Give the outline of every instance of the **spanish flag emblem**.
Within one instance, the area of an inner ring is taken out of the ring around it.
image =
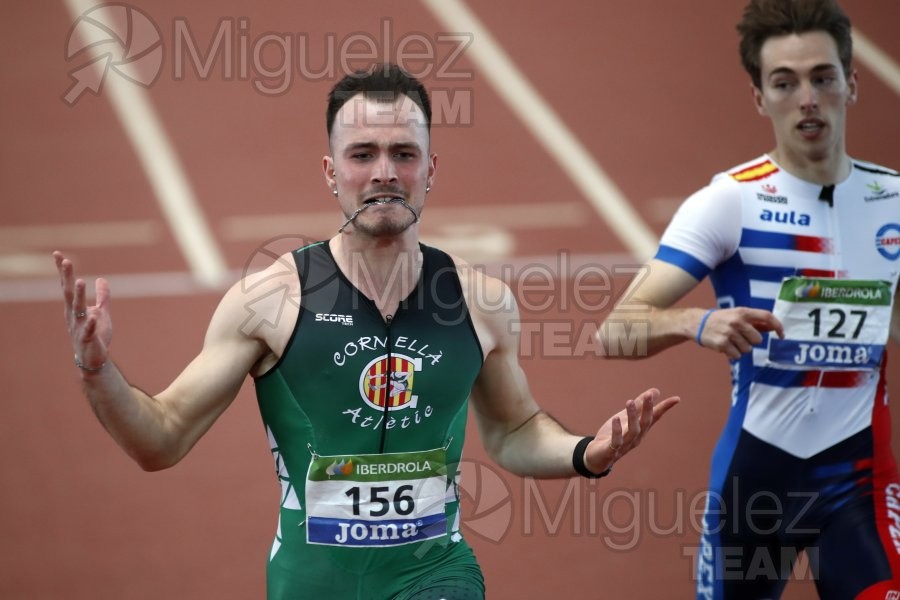
[[[750,182],[763,179],[779,171],[777,166],[769,160],[764,161],[750,166],[730,174],[732,178],[739,182]]]

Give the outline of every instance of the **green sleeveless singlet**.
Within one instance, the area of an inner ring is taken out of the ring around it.
[[[456,268],[449,255],[421,244],[423,267],[417,286],[389,321],[382,318],[373,301],[363,296],[339,271],[326,241],[293,251],[301,286],[301,307],[295,328],[278,364],[255,381],[260,411],[273,454],[282,491],[278,528],[267,565],[268,599],[322,598],[372,600],[429,597],[423,589],[458,589],[460,598],[483,598],[483,577],[471,549],[460,536],[456,476],[464,440],[469,393],[483,363],[482,351],[464,301]]]

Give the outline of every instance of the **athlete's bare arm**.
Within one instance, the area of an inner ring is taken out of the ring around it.
[[[581,436],[570,433],[551,417],[540,409],[532,396],[524,373],[518,361],[519,337],[514,326],[519,316],[513,295],[503,282],[461,266],[460,275],[466,300],[485,354],[485,362],[472,390],[471,401],[477,425],[484,445],[491,457],[504,468],[519,475],[539,477],[564,477],[573,476],[572,453]],[[601,473],[627,452],[637,446],[653,424],[667,411],[678,402],[677,398],[660,399],[658,390],[648,390],[633,400],[628,400],[624,409],[603,424],[585,451],[585,466],[594,473]]]
[[[289,281],[286,275],[265,278],[266,271],[254,277],[261,277],[263,283],[254,287],[253,299],[246,292],[246,287],[239,282],[226,293],[212,317],[200,352],[166,389],[155,395],[150,395],[130,384],[110,358],[109,351],[112,335],[109,285],[103,278],[96,281],[96,305],[86,306],[85,281],[75,278],[72,262],[57,251],[54,255],[60,276],[64,299],[64,315],[82,378],[84,392],[101,423],[121,447],[145,470],[157,470],[169,467],[180,461],[235,398],[246,376],[271,354],[270,345],[277,343],[272,331],[251,328],[254,322],[248,320],[248,302],[256,300],[251,307],[258,314],[278,314],[275,302],[283,302],[283,296],[265,292]]]
[[[641,358],[652,355],[684,341],[695,339],[707,309],[701,308],[672,308],[674,304],[699,284],[698,280],[681,268],[653,258],[646,265],[643,272],[636,277],[598,331],[598,337],[607,358]],[[781,324],[770,311],[740,307],[713,311],[707,316],[701,338],[702,345],[735,359],[762,341],[762,332],[775,331],[779,336],[784,335]]]

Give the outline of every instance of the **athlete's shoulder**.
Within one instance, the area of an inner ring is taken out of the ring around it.
[[[502,280],[486,273],[483,267],[474,265],[459,256],[448,254],[454,265],[459,278],[464,297],[471,308],[477,310],[486,306],[501,306],[507,303],[515,303],[509,286]]]
[[[487,274],[483,267],[474,265],[456,255],[450,255],[454,263],[460,281],[462,293],[478,339],[485,357],[499,347],[503,346],[518,351],[517,342],[511,341],[517,338],[512,334],[518,330],[519,312],[515,297],[510,287],[500,278]]]
[[[853,170],[847,184],[849,192],[855,195],[862,195],[867,205],[876,205],[880,207],[879,213],[894,214],[900,204],[900,172],[871,162],[852,159]]]
[[[866,161],[856,159],[852,159],[852,164],[854,169],[868,174],[893,178],[900,178],[900,172],[878,164]]]
[[[296,261],[294,257],[294,251],[285,253],[278,256],[262,269],[258,270],[247,269],[243,276],[232,288],[235,292],[245,295],[257,296],[264,295],[270,291],[286,285],[294,284],[298,281]]]
[[[761,164],[761,160],[753,160],[715,174],[707,184],[690,195],[682,205],[681,210],[689,210],[692,206],[697,207],[701,210],[705,210],[709,207],[727,205],[732,209],[740,202],[741,194],[741,179],[734,176],[755,168]]]
[[[498,285],[506,285],[501,281],[486,274],[484,267],[473,265],[459,256],[445,251],[441,249],[420,243],[420,248],[425,262],[431,272],[443,274],[444,270],[448,268],[455,273],[460,285],[464,298],[468,301],[472,297],[481,297],[483,294],[482,290],[486,287],[492,290],[496,290]]]
[[[768,156],[764,155],[736,166],[714,177],[714,181],[720,179],[742,183],[750,183],[760,181],[768,178],[774,175],[781,170],[777,166]]]
[[[742,185],[767,179],[779,172],[779,168],[768,156],[764,155],[717,173],[712,177],[709,183],[694,194],[693,202],[713,202],[718,203],[728,200],[739,201]]]
[[[256,358],[264,358],[263,354],[271,356],[275,349],[283,349],[296,319],[296,311],[300,305],[300,292],[296,268],[291,253],[287,252],[278,257],[264,268],[247,273],[237,281],[225,292],[212,318],[207,335],[208,340],[216,336],[236,338],[242,343],[251,339],[255,345],[253,349],[262,353]],[[255,367],[252,371],[255,377],[264,370]],[[294,317],[290,319],[292,308]]]
[[[517,311],[517,306],[515,298],[509,286],[501,279],[488,274],[482,266],[473,265],[459,256],[449,255],[453,261],[459,278],[464,298],[471,312],[475,314],[487,314],[514,315]]]

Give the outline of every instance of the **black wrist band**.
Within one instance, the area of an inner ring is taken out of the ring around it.
[[[611,467],[598,474],[591,472],[586,466],[584,462],[584,455],[586,448],[590,442],[594,440],[594,436],[589,436],[583,438],[577,443],[573,452],[572,461],[574,470],[580,475],[587,478],[595,479],[604,477],[611,472]]]

